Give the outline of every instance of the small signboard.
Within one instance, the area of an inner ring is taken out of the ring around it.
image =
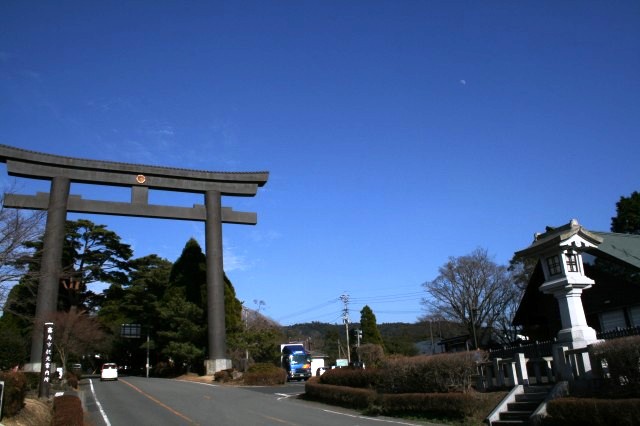
[[[121,327],[121,337],[126,338],[140,338],[141,336],[141,325],[139,324],[122,324]]]
[[[336,359],[336,367],[347,367],[348,365],[348,359]]]

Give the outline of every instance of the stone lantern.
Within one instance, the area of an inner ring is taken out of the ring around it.
[[[582,251],[589,248],[597,247],[603,240],[599,237],[589,232],[580,225],[577,220],[573,219],[566,225],[556,228],[547,228],[545,233],[535,235],[534,242],[527,248],[515,254],[525,258],[537,258],[540,262],[544,272],[545,280],[538,290],[546,294],[553,294],[558,301],[560,313],[562,329],[557,333],[557,343],[572,349],[583,348],[597,341],[596,331],[587,324],[581,297],[582,291],[592,286],[595,282],[585,275],[582,258]]]

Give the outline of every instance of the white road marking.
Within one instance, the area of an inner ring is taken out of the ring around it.
[[[350,414],[326,409],[323,409],[322,411],[333,414],[345,416],[354,418],[370,420],[371,421],[376,421],[385,423],[389,423],[410,426],[418,426],[414,423],[406,423],[406,422],[383,419],[372,417],[357,415]]]
[[[89,378],[90,386],[93,397],[106,425],[107,426],[111,426],[110,422],[97,397],[95,391],[93,384],[93,381]]]
[[[302,394],[300,393],[287,394],[283,393],[275,393],[276,396],[278,396],[280,397],[276,400],[286,399],[292,397],[296,397]]]

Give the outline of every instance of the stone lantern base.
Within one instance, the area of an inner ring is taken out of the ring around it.
[[[214,375],[217,371],[227,370],[232,368],[232,363],[230,359],[212,359],[214,360],[208,359],[210,360],[205,360],[206,375]]]
[[[570,328],[559,330],[557,337],[557,342],[572,349],[576,349],[585,347],[598,341],[595,330],[588,326],[575,326]]]

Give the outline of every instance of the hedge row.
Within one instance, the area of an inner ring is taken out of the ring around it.
[[[382,395],[380,403],[380,414],[393,415],[419,415],[428,414],[434,417],[444,417],[452,419],[458,418],[461,419],[474,416],[477,412],[483,408],[482,401],[471,394],[455,393],[413,393],[411,394],[392,394]]]
[[[577,426],[587,425],[598,426],[625,426],[640,425],[640,399],[635,398],[631,399],[606,399],[584,398],[560,398],[549,402],[547,406],[548,417],[544,418],[544,426],[560,425]]]
[[[27,381],[23,373],[17,372],[0,372],[0,381],[4,381],[4,395],[2,407],[2,415],[8,417],[16,415],[24,406],[24,400],[28,389],[27,386]]]
[[[314,377],[305,384],[305,398],[331,404],[364,411],[370,414],[385,415],[406,415],[431,418],[445,418],[456,421],[475,417],[479,422],[498,402],[505,394],[487,396],[482,394],[472,393],[420,393],[398,394],[379,394],[375,390],[342,386],[323,384]]]
[[[604,382],[605,387],[603,391],[610,396],[616,395],[619,396],[636,397],[640,396],[640,336],[631,336],[627,337],[608,340],[604,342],[596,344],[591,347],[592,356],[596,359],[596,366],[600,366],[605,365],[610,379]]]
[[[80,399],[76,396],[68,395],[62,395],[64,396],[55,397],[53,403],[53,416],[51,424],[53,426],[83,426],[83,411]]]
[[[305,398],[354,409],[367,409],[373,406],[377,398],[377,394],[374,390],[325,384],[320,383],[314,377],[305,384]]]
[[[388,394],[464,392],[469,389],[471,382],[471,377],[477,373],[477,363],[487,358],[485,353],[476,351],[428,356],[404,357],[391,357],[384,360],[379,368],[373,369],[333,369],[320,376],[320,383],[331,385],[370,389],[374,389],[378,392]]]

